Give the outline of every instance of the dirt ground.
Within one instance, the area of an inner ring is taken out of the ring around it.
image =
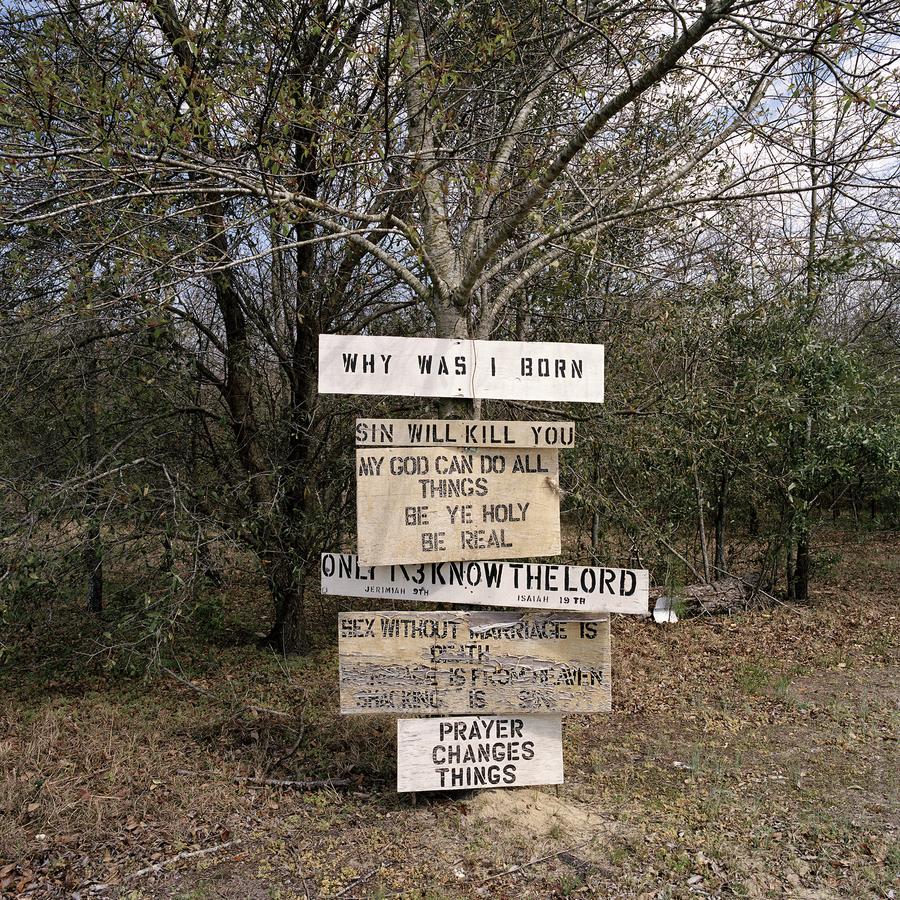
[[[900,540],[883,534],[832,536],[840,561],[804,608],[780,606],[729,617],[702,617],[667,626],[623,616],[613,618],[613,713],[565,717],[565,785],[555,788],[484,791],[463,796],[399,795],[394,791],[394,723],[387,717],[339,717],[333,607],[312,607],[326,622],[318,648],[306,658],[284,660],[247,640],[266,605],[252,590],[231,592],[225,623],[206,639],[193,638],[180,647],[168,676],[124,678],[97,649],[103,641],[74,611],[30,632],[17,655],[0,664],[0,889],[4,896],[239,898],[322,898],[755,897],[830,898],[900,896],[900,753],[900,654]],[[325,787],[268,785],[265,781],[332,781]]]

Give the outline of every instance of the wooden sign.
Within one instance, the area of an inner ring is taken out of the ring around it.
[[[505,606],[586,612],[608,612],[647,615],[649,611],[649,572],[644,570],[488,561],[447,562],[381,566],[360,566],[356,555],[322,553],[320,567],[321,593],[351,597],[396,599],[485,606]]]
[[[505,787],[563,783],[561,716],[527,715],[512,717],[485,716],[480,717],[397,719],[397,788],[398,792],[445,790],[456,790],[478,787]]]
[[[569,448],[574,446],[575,427],[573,422],[476,421],[456,420],[356,419],[356,446],[433,446],[484,447],[546,447]]]
[[[603,369],[603,345],[564,343],[484,341],[477,340],[330,335],[319,336],[319,392],[325,394],[355,394],[602,403],[604,386]]]
[[[386,451],[377,448],[356,450],[357,534],[359,563],[366,565],[555,555],[560,552],[558,449],[524,450],[468,450],[425,448],[402,448]]]
[[[388,612],[339,613],[340,704],[342,713],[476,713],[597,712],[611,709],[609,617],[602,614],[458,611],[426,612]]]

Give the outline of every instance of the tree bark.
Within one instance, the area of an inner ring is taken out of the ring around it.
[[[718,493],[716,500],[714,568],[718,577],[725,573],[725,519],[727,511],[727,500],[728,478],[727,474],[723,474],[719,484]]]
[[[272,628],[266,638],[266,643],[286,655],[300,653],[306,648],[305,606],[303,602],[305,581],[301,573],[299,579],[295,579],[291,560],[283,557],[275,562],[269,578],[275,607],[275,619]]]
[[[98,616],[103,610],[103,562],[101,538],[99,525],[93,518],[89,525],[84,555],[85,567],[87,575],[87,610]]]
[[[794,560],[794,545],[793,538],[789,536],[786,542],[786,596],[789,601],[795,600],[796,596],[795,569]]]
[[[468,323],[464,317],[454,310],[442,309],[437,322],[437,336],[441,338],[466,340],[470,338]],[[459,419],[472,419],[479,418],[476,414],[476,402],[472,399],[453,397],[438,399],[438,414],[440,418]]]
[[[103,611],[103,555],[100,526],[97,516],[99,500],[98,482],[94,481],[88,488],[86,500],[89,517],[84,555],[84,562],[87,581],[87,610],[97,616]],[[85,433],[85,470],[89,477],[98,463],[99,456],[97,426],[97,369],[96,342],[92,341],[85,349],[87,356],[84,369],[84,399],[83,413]]]
[[[805,526],[797,542],[796,556],[794,599],[799,602],[804,602],[808,600],[810,570],[810,547],[808,530]]]
[[[693,475],[695,487],[697,503],[700,541],[703,569],[704,582],[710,583],[710,572],[707,537],[706,533],[704,509],[704,502],[700,480],[695,459],[693,462]]]

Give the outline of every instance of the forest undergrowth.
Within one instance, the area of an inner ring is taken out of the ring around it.
[[[325,622],[312,654],[286,659],[254,643],[269,607],[250,585],[233,584],[220,596],[222,616],[177,646],[164,673],[126,678],[102,648],[105,625],[60,608],[51,621],[35,622],[0,668],[0,891],[4,896],[225,897],[792,897],[894,897],[899,890],[900,690],[898,686],[900,539],[886,533],[832,532],[824,541],[837,564],[816,586],[808,605],[777,605],[730,616],[701,616],[669,626],[622,616],[613,618],[613,713],[566,717],[564,786],[414,798],[396,794],[393,719],[339,716],[333,606],[354,601],[313,600],[311,611]]]

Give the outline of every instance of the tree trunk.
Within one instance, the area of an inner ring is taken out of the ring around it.
[[[697,501],[698,513],[700,542],[701,548],[704,581],[707,583],[711,582],[708,552],[708,545],[705,526],[704,503],[700,481],[696,463],[694,459],[693,466],[693,474]]]
[[[719,486],[718,495],[716,499],[714,567],[718,577],[725,573],[725,519],[727,511],[727,500],[728,476],[723,474]]]
[[[789,536],[786,542],[786,596],[789,601],[794,601],[796,594],[794,556],[794,547],[793,538]]]
[[[797,542],[796,563],[794,578],[795,585],[794,592],[794,599],[799,602],[806,602],[808,598],[810,567],[810,550],[808,530],[805,526]]]
[[[85,547],[84,558],[87,580],[87,610],[98,616],[103,610],[103,567],[102,546],[100,538],[100,529],[95,519],[91,519],[88,529],[87,543]]]
[[[266,644],[273,647],[285,655],[302,653],[305,648],[306,634],[303,598],[304,592],[304,581],[301,573],[299,580],[295,580],[291,561],[282,556],[272,563],[273,569],[269,578],[275,609],[275,621],[265,640]]]
[[[98,521],[99,489],[97,481],[92,481],[88,487],[86,499],[89,517],[84,556],[85,571],[87,578],[87,610],[97,616],[103,609],[103,557],[100,526]],[[88,355],[84,369],[84,406],[83,411],[85,434],[85,470],[88,477],[93,475],[99,459],[96,415],[97,411],[97,368],[96,343],[92,341],[84,349]]]
[[[438,399],[438,414],[439,418],[460,419],[479,419],[480,408],[473,399],[454,397]],[[437,321],[437,336],[441,338],[466,340],[470,338],[467,320],[455,311],[444,311]]]

